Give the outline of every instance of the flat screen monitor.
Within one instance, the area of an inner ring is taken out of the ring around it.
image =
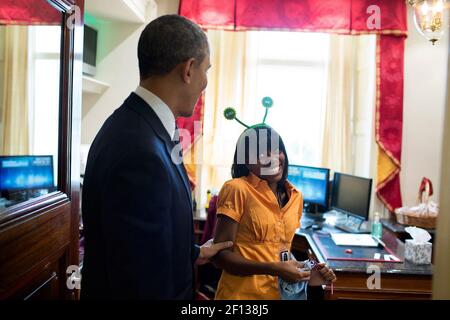
[[[328,191],[329,169],[325,168],[312,167],[295,165],[289,165],[288,172],[288,180],[297,188],[302,192],[304,203],[320,205],[326,209],[328,206]]]
[[[372,179],[365,178],[336,172],[334,176],[331,201],[331,207],[338,211],[367,220],[369,213],[371,195]]]
[[[53,156],[0,156],[0,192],[36,189],[53,189],[54,185],[53,162]]]
[[[85,24],[84,27],[84,41],[83,64],[83,73],[92,76],[96,76],[97,46],[98,31],[95,29]]]

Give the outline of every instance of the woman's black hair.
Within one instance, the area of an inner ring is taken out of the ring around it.
[[[285,158],[282,177],[278,184],[278,188],[283,187],[286,180],[287,180],[289,160],[284,143],[280,135],[272,128],[266,125],[258,125],[247,129],[242,133],[238,140],[235,151],[231,172],[232,178],[237,178],[249,175],[250,172],[247,166],[250,162],[251,156],[251,149],[250,145],[252,133],[250,130],[254,130],[254,136],[257,140],[252,142],[256,145],[256,156],[260,155],[259,149],[261,145],[260,142],[263,138],[262,144],[266,140],[267,146],[266,152],[268,153],[272,151],[272,141],[278,140],[279,151],[284,153]],[[245,149],[244,158],[237,153],[244,151]],[[239,150],[242,143],[244,150]]]

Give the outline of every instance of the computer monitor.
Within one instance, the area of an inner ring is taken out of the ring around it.
[[[289,165],[288,172],[288,180],[297,188],[302,192],[303,198],[305,205],[315,205],[315,210],[309,213],[314,213],[326,211],[328,207],[328,191],[329,169],[325,168],[312,167],[296,165]],[[317,208],[317,206],[321,206],[321,210]]]
[[[53,190],[54,186],[53,161],[53,156],[49,155],[50,156],[0,156],[0,191],[3,196],[6,193],[13,193],[16,191],[21,191],[41,189]]]
[[[95,76],[97,69],[97,57],[98,35],[98,31],[94,28],[85,24],[84,27],[84,37],[83,68],[83,73],[90,76]]]
[[[331,202],[331,208],[343,213],[365,220],[368,219],[370,204],[372,183],[372,179],[365,178],[336,172],[335,171],[333,183]]]

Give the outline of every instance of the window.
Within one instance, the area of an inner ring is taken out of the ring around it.
[[[7,25],[0,27],[0,41],[3,48],[2,79],[4,91],[2,95],[0,116],[2,124],[0,130],[1,142],[0,149],[2,176],[1,187],[0,210],[28,200],[55,191],[57,186],[60,95],[61,27],[44,25],[28,26]]]
[[[225,122],[222,111],[227,107],[235,108],[240,119],[249,126],[262,122],[264,111],[261,103],[262,97],[269,96],[274,100],[274,107],[269,113],[265,122],[279,132],[285,143],[290,163],[311,166],[326,166],[334,170],[365,176],[371,175],[372,165],[373,120],[372,113],[375,101],[375,35],[353,37],[318,33],[267,31],[232,32],[220,30],[209,30],[208,37],[210,42],[212,67],[208,77],[209,82],[205,96],[203,144],[203,162],[196,174],[199,186],[196,190],[197,203],[204,204],[207,189],[218,191],[226,180],[231,179],[230,170],[236,142],[243,129],[239,124]],[[345,160],[346,169],[342,164]]]
[[[330,36],[326,34],[312,33],[263,31],[233,32],[219,30],[208,30],[208,37],[210,42],[212,67],[208,77],[209,84],[206,91],[205,100],[203,144],[204,161],[197,172],[198,188],[196,188],[196,201],[202,206],[206,201],[205,196],[208,189],[218,191],[226,180],[231,179],[230,170],[237,140],[243,129],[239,124],[226,122],[223,117],[223,111],[227,106],[236,108],[239,119],[250,125],[262,122],[264,111],[261,103],[262,97],[269,96],[274,99],[274,108],[269,112],[266,123],[278,131],[285,141],[290,163],[319,166],[322,159],[322,141],[327,81],[328,55]]]
[[[329,35],[325,34],[313,33],[263,31],[251,32],[250,37],[255,37],[257,57],[255,55],[256,75],[256,97],[271,96],[274,101],[274,109],[270,112],[266,122],[276,129],[280,134],[285,142],[290,162],[294,164],[298,164],[318,166],[321,162],[324,106],[325,102],[328,58]]]
[[[29,117],[30,127],[29,134],[31,154],[40,155],[53,155],[54,169],[55,184],[57,180],[58,142],[59,109],[60,89],[60,52],[61,30],[61,26],[33,26],[29,28],[29,40],[30,51],[29,61],[30,68],[29,75]]]

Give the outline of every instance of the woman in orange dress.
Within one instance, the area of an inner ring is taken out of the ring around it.
[[[219,194],[217,208],[217,222],[214,242],[233,241],[234,247],[218,254],[214,260],[216,266],[223,269],[216,293],[216,299],[280,299],[279,278],[291,283],[310,280],[311,271],[301,270],[305,264],[293,260],[281,262],[280,255],[290,251],[293,238],[296,230],[300,225],[303,203],[302,194],[287,180],[288,158],[284,144],[280,136],[271,128],[265,125],[258,125],[245,130],[238,140],[232,168],[232,180],[226,181]],[[326,282],[335,280],[334,272],[324,264],[320,264],[319,276]]]

